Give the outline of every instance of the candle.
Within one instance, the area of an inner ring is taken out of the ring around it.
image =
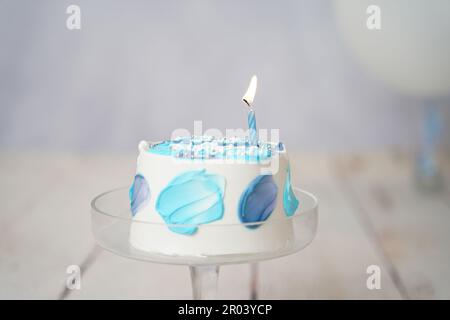
[[[248,118],[249,136],[249,140],[251,145],[257,145],[258,136],[257,135],[256,120],[255,113],[253,109],[250,109],[248,113]]]
[[[247,90],[242,99],[245,102],[249,109],[248,114],[249,139],[251,145],[256,146],[258,142],[258,137],[255,112],[252,108],[257,86],[257,77],[254,75],[251,79],[249,86]]]

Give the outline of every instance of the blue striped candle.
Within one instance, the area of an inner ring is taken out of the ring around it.
[[[256,146],[258,141],[257,129],[256,124],[256,118],[254,110],[250,109],[250,110],[248,113],[248,118],[249,136],[249,140],[251,145]]]
[[[258,137],[256,123],[256,118],[255,113],[251,106],[252,106],[256,91],[257,85],[257,78],[254,74],[252,77],[248,88],[242,99],[246,104],[249,108],[248,116],[249,138],[250,145],[255,146],[258,144]]]

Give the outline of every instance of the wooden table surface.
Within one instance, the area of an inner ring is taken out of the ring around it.
[[[331,155],[319,154],[299,154],[291,157],[295,184],[314,193],[320,200],[318,233],[312,244],[295,255],[260,263],[259,297],[270,299],[407,299],[450,298],[450,278],[447,274],[450,269],[450,193],[448,187],[437,193],[427,193],[417,190],[412,182],[413,158],[401,152],[375,152],[360,154]],[[96,195],[109,189],[130,184],[135,168],[135,155],[100,154],[0,153],[0,298],[89,299],[191,299],[191,289],[188,267],[161,265],[130,260],[112,254],[96,247],[90,228],[90,200]],[[222,266],[219,283],[219,299],[249,299],[249,265]],[[80,290],[65,289],[67,266],[76,264],[82,267],[82,286]],[[368,290],[366,267],[377,264],[381,269],[381,290]],[[448,155],[440,159],[447,187],[450,183],[450,162]]]

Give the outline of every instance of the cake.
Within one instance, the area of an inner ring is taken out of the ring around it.
[[[140,142],[136,174],[129,193],[132,219],[129,240],[132,247],[150,253],[175,256],[206,256],[256,253],[280,250],[290,245],[293,240],[293,217],[299,205],[291,186],[291,173],[286,148],[282,143],[258,141],[257,145],[250,144],[247,138],[232,137],[220,138],[205,136],[176,137],[175,138],[155,143],[144,141]]]

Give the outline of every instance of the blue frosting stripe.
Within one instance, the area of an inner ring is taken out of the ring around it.
[[[215,159],[242,160],[250,162],[256,162],[265,161],[270,159],[275,155],[284,151],[284,146],[281,142],[277,144],[270,142],[259,142],[258,145],[252,145],[247,138],[233,137],[192,136],[185,136],[163,141],[151,145],[147,152],[165,156],[171,156],[177,158],[195,160]]]
[[[178,227],[173,225],[180,224],[191,224],[196,225],[208,223],[221,219],[224,212],[224,205],[223,200],[225,189],[225,178],[219,175],[212,174],[208,174],[205,169],[184,172],[172,179],[159,195],[156,204],[156,209],[172,231],[177,233],[190,235],[196,232],[198,228],[195,226],[190,227],[182,226]]]
[[[274,180],[272,175],[260,175],[251,182],[241,196],[238,209],[239,220],[244,223],[261,222],[267,220],[275,208],[278,190],[278,188]],[[250,225],[249,228],[254,228],[259,227],[259,225]]]
[[[283,195],[283,205],[285,213],[288,217],[293,216],[296,211],[298,207],[299,203],[299,202],[294,193],[292,187],[291,180],[291,176],[290,165],[287,169]]]
[[[146,204],[147,204],[150,199],[150,190],[149,185],[145,178],[140,174],[136,174],[133,183],[129,190],[130,206],[131,206],[132,216],[135,216],[140,209]]]

